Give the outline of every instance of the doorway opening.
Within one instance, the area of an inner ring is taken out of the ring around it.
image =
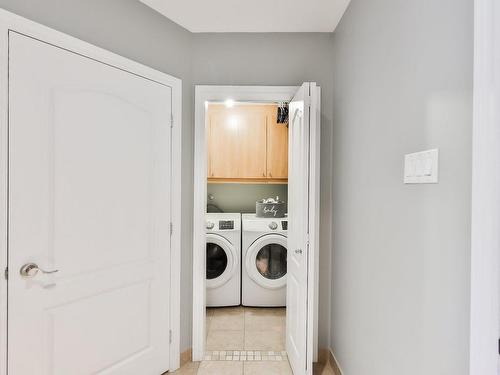
[[[193,361],[220,361],[272,361],[274,366],[291,368],[296,375],[312,374],[312,363],[317,355],[317,250],[319,198],[319,88],[313,82],[297,87],[196,86],[195,182],[193,274]],[[294,212],[292,222],[288,217],[288,212]],[[295,230],[289,239],[289,227]]]
[[[206,336],[205,361],[222,360],[247,361],[287,361],[285,346],[287,257],[287,224],[288,138],[287,103],[264,103],[228,101],[224,103],[206,102],[207,156],[206,272]]]

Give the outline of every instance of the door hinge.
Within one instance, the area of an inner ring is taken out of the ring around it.
[[[173,234],[173,224],[174,223],[170,222],[170,236],[174,235]]]
[[[169,330],[169,343],[172,343],[172,330]]]
[[[174,118],[173,113],[171,113],[170,120],[170,127],[173,128],[174,124]]]
[[[8,267],[6,267],[4,271],[4,274],[5,280],[8,280]]]

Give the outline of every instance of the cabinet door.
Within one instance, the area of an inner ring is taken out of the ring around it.
[[[234,122],[236,118],[230,113],[233,111],[227,111],[217,106],[208,111],[208,178],[235,178],[238,174],[239,139],[238,134],[238,128]]]
[[[250,106],[242,107],[238,123],[239,147],[239,157],[238,178],[266,178],[266,139],[267,117],[263,107]]]
[[[269,107],[267,119],[267,177],[270,179],[286,179],[288,176],[288,127],[284,124],[277,124],[277,107]]]

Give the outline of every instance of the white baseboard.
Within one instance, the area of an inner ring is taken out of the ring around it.
[[[335,371],[341,374],[339,375],[344,375],[344,373],[341,367],[340,366],[338,361],[334,354],[332,349],[330,347],[329,351],[331,358],[331,364],[333,368],[334,366],[334,371]]]

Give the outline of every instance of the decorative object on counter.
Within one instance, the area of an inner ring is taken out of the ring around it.
[[[280,102],[277,109],[277,123],[280,124],[286,124],[288,127],[288,114],[289,110],[288,107],[288,103],[284,102]]]
[[[280,200],[278,196],[276,198],[272,198],[262,199],[256,202],[256,217],[280,218],[285,217],[286,211],[286,203]]]

